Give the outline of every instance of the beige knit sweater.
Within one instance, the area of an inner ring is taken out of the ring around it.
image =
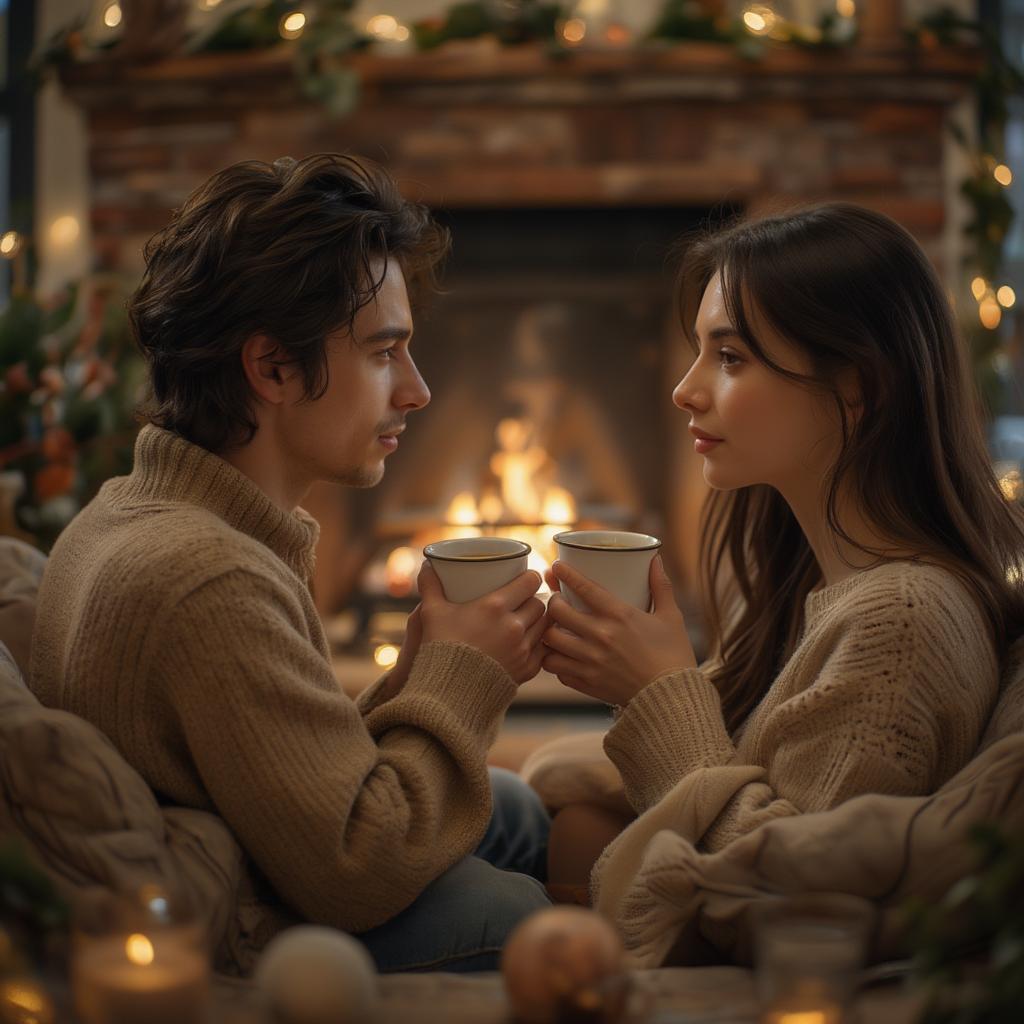
[[[934,565],[895,561],[867,570],[807,596],[803,632],[796,650],[736,738],[726,732],[717,691],[702,668],[666,674],[646,687],[630,702],[604,740],[605,750],[623,777],[627,798],[638,813],[679,800],[683,791],[690,802],[717,791],[716,770],[731,779],[743,765],[761,769],[758,780],[738,786],[721,805],[688,808],[707,825],[692,840],[714,851],[770,819],[831,808],[860,793],[919,795],[933,792],[970,760],[996,699],[1000,666],[980,605],[951,573]],[[702,769],[702,786],[673,788]]]
[[[282,898],[306,918],[358,933],[383,922],[410,904],[428,883],[476,847],[489,821],[490,795],[485,755],[516,688],[499,664],[471,647],[437,641],[423,646],[400,695],[379,702],[378,687],[357,705],[344,695],[332,673],[327,644],[308,588],[318,527],[306,513],[283,513],[248,478],[214,455],[152,425],[139,432],[132,475],[110,481],[57,540],[41,586],[32,659],[32,688],[42,702],[83,716],[102,730],[159,795],[172,803],[215,811],[223,817]]]

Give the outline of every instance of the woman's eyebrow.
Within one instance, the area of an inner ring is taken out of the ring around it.
[[[736,329],[730,325],[719,325],[711,329],[708,335],[708,341],[714,341],[726,338],[736,338],[742,340],[742,337]],[[693,334],[699,343],[702,338],[695,324]]]

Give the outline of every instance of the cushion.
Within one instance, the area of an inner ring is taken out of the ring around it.
[[[68,713],[42,707],[27,688],[9,651],[0,643],[0,833],[19,836],[70,903],[83,891],[96,885],[124,893],[153,882],[196,909],[205,923],[218,970],[241,975],[250,972],[264,943],[292,920],[269,904],[259,879],[248,872],[248,861],[226,825],[214,815],[186,808],[161,808],[143,778],[129,766],[106,737],[86,721]]]

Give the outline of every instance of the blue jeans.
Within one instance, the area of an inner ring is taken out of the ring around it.
[[[512,772],[490,768],[494,810],[486,834],[474,854],[460,861],[425,888],[415,902],[388,922],[356,937],[368,948],[381,972],[410,971],[433,971],[464,972],[494,970],[499,966],[500,952],[511,931],[526,916],[550,903],[542,883],[545,876],[549,818],[537,795]]]

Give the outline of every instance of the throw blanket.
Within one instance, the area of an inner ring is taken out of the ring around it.
[[[751,961],[750,912],[756,904],[791,893],[844,892],[867,898],[879,908],[880,918],[872,949],[873,960],[891,959],[906,953],[899,909],[910,896],[935,901],[974,867],[973,852],[966,838],[974,824],[998,822],[1007,829],[1024,829],[1024,641],[1017,641],[1005,670],[1001,697],[976,757],[931,797],[860,796],[829,811],[771,821],[713,854],[701,851],[700,840],[714,820],[715,807],[724,808],[738,789],[763,775],[761,767],[740,765],[699,770],[683,778],[667,796],[635,821],[609,846],[596,866],[592,880],[596,907],[619,926],[636,967],[664,965],[671,950],[673,961],[684,962],[704,941],[737,962]],[[602,752],[600,734],[547,744],[527,761],[522,772],[552,808],[577,800],[621,807],[621,786],[614,786],[614,768]]]

